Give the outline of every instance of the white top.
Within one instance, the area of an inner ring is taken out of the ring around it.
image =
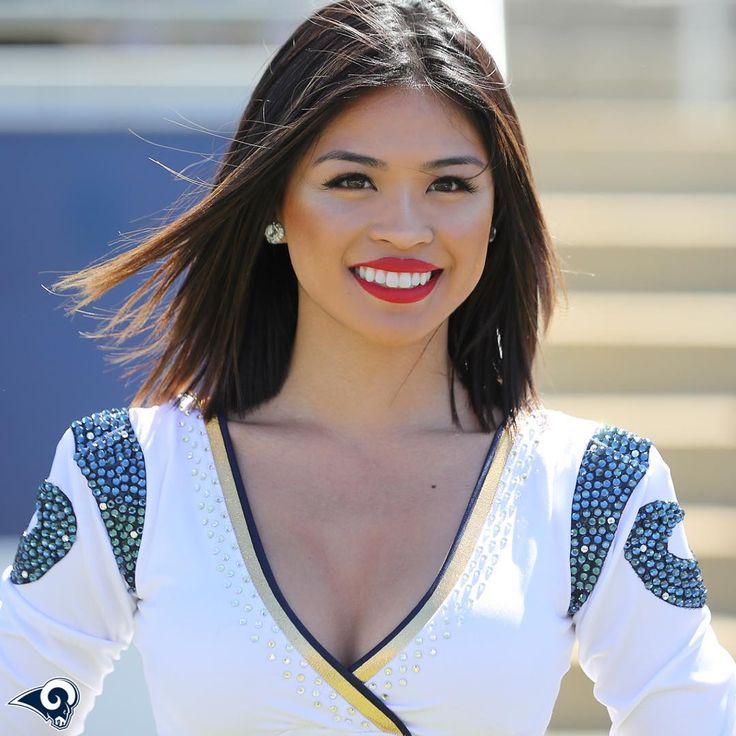
[[[432,587],[388,637],[348,669],[335,660],[309,632],[281,594],[260,543],[224,422],[204,423],[191,400],[154,407],[105,411],[74,423],[60,440],[48,479],[39,487],[37,509],[20,543],[14,564],[3,571],[0,589],[0,735],[44,736],[60,730],[79,735],[107,674],[136,634],[159,736],[325,735],[390,733],[417,736],[544,736],[576,640],[582,669],[595,683],[594,696],[609,709],[614,736],[736,736],[736,663],[715,637],[698,564],[689,548],[668,467],[648,440],[555,411],[539,410],[521,418],[518,432],[497,432],[449,554]]]

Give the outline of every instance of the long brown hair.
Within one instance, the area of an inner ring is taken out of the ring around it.
[[[449,317],[448,350],[451,366],[449,381],[453,422],[459,423],[452,386],[456,374],[468,391],[472,407],[485,432],[492,427],[491,409],[497,405],[512,422],[519,410],[538,403],[533,377],[533,364],[541,330],[546,330],[554,305],[560,270],[538,200],[518,119],[504,82],[489,52],[442,0],[340,0],[315,12],[294,31],[268,64],[255,89],[207,194],[195,205],[131,249],[58,280],[55,288],[77,295],[70,312],[78,311],[137,272],[153,272],[91,337],[107,339],[114,352],[111,362],[129,365],[125,374],[146,373],[133,403],[162,403],[187,390],[199,395],[205,419],[224,412],[244,413],[279,393],[289,367],[297,321],[297,282],[286,248],[269,246],[264,237],[265,226],[272,220],[291,171],[332,117],[364,91],[392,86],[423,87],[446,96],[471,114],[488,149],[495,186],[494,223],[498,232],[475,290]],[[136,347],[119,347],[132,338],[142,339]]]

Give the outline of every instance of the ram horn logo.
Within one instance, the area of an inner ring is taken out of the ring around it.
[[[79,704],[80,694],[78,688],[72,681],[64,678],[53,678],[45,683],[42,687],[31,689],[17,696],[7,703],[10,705],[16,705],[27,708],[35,712],[46,720],[55,728],[59,730],[66,729],[70,722],[74,709]]]

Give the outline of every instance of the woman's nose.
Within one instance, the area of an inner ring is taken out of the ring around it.
[[[374,224],[371,229],[371,237],[376,240],[389,241],[398,247],[407,248],[420,244],[432,242],[434,235],[433,229],[427,220],[426,212],[414,199],[411,194],[398,195],[382,207],[380,213],[380,221]]]

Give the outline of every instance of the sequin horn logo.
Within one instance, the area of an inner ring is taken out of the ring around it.
[[[64,678],[53,678],[45,683],[42,687],[31,689],[17,696],[7,703],[10,705],[15,705],[30,709],[42,717],[58,730],[67,729],[73,715],[74,709],[79,704],[80,696],[78,688],[72,681]]]
[[[703,608],[707,602],[707,592],[698,562],[695,558],[681,558],[668,550],[668,544],[674,529],[684,518],[685,513],[678,503],[659,499],[642,506],[639,510],[634,524],[624,546],[624,555],[648,590],[661,599],[672,605],[685,608]]]

